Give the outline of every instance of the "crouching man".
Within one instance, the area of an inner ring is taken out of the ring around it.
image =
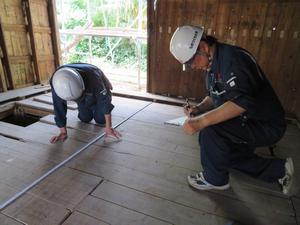
[[[121,137],[120,133],[112,128],[112,121],[111,112],[114,107],[111,95],[112,85],[101,70],[97,67],[93,65],[84,63],[75,63],[73,64],[67,64],[60,67],[55,71],[50,80],[55,116],[55,122],[60,131],[58,135],[54,136],[49,141],[53,143],[66,140],[67,136],[66,119],[67,109],[67,101],[75,101],[78,106],[78,118],[83,122],[89,123],[93,118],[97,124],[105,125],[105,129],[106,135],[113,136],[117,138]]]

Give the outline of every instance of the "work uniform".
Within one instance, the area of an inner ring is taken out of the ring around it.
[[[79,99],[75,100],[78,106],[78,117],[81,121],[85,122],[89,122],[93,119],[100,124],[105,124],[105,114],[110,114],[114,107],[114,106],[111,102],[111,91],[112,87],[110,83],[101,70],[97,67],[89,64],[83,63],[76,63],[72,64],[67,64],[62,66],[57,69],[58,70],[62,68],[71,68],[76,70],[81,76],[84,82],[85,90],[83,94]],[[56,93],[52,85],[52,77],[50,80],[50,84],[52,88],[52,94],[55,116],[55,121],[57,126],[61,128],[66,126],[67,102],[59,97]]]
[[[243,49],[238,47],[220,43],[216,43],[215,51],[210,71],[206,73],[206,83],[208,94],[212,99],[215,108],[221,105],[227,101],[233,102],[247,111],[239,116],[224,122],[210,126],[202,130],[199,135],[199,140],[201,151],[201,162],[204,170],[203,174],[206,181],[214,185],[224,185],[228,183],[229,177],[229,169],[233,168],[252,176],[268,182],[273,182],[285,175],[284,166],[285,160],[272,158],[262,158],[253,153],[256,147],[273,145],[282,138],[286,128],[286,123],[284,117],[285,113],[272,87],[254,58],[250,53]]]

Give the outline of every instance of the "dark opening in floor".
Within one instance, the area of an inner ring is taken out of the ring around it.
[[[38,116],[28,114],[18,115],[17,115],[13,113],[13,114],[10,115],[1,120],[1,121],[12,124],[24,127],[26,127],[34,123],[39,121],[40,117]]]

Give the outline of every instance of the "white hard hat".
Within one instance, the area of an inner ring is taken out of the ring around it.
[[[52,84],[55,91],[57,95],[61,98],[65,100],[75,100],[81,97],[85,89],[84,83],[82,78],[78,72],[74,69],[65,67],[64,68],[58,69],[54,74],[52,80]]]
[[[183,64],[190,60],[193,57],[197,50],[199,44],[204,32],[203,28],[195,26],[189,26],[185,25],[177,28],[172,37],[170,43],[170,51],[175,58],[180,62]]]

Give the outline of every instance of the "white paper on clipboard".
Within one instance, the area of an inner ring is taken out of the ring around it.
[[[168,121],[165,121],[164,124],[179,126],[182,126],[187,118],[188,118],[187,116],[183,116],[183,117],[176,118]]]

